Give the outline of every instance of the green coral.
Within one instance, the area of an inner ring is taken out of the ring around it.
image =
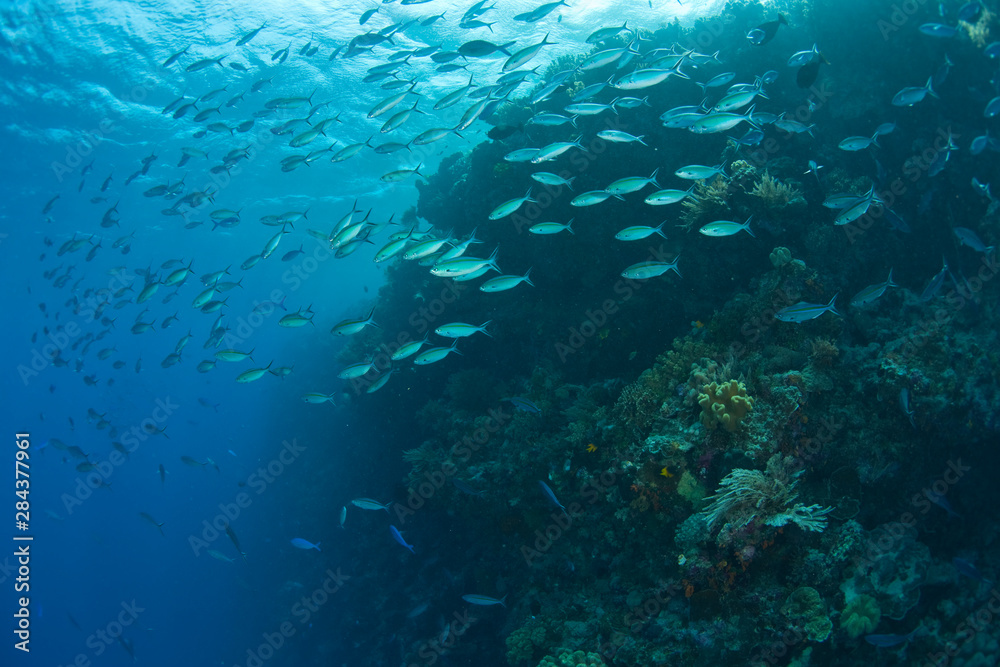
[[[793,204],[797,205],[803,194],[796,188],[781,182],[766,171],[755,185],[750,194],[758,198],[767,209],[772,211],[784,209]]]
[[[878,626],[881,618],[881,610],[875,598],[862,594],[848,600],[840,618],[840,625],[848,636],[855,639],[871,632]]]
[[[782,613],[794,623],[803,628],[809,641],[822,642],[827,639],[832,629],[832,623],[826,613],[826,607],[817,590],[810,587],[800,587],[791,593],[782,608]]]
[[[546,656],[538,663],[538,667],[599,667],[605,664],[600,655],[596,653],[586,653],[583,651],[578,650],[573,652],[565,651],[560,651],[557,656]]]
[[[779,268],[791,262],[792,258],[790,250],[784,247],[777,247],[770,253],[769,258],[772,264],[775,268]]]
[[[747,395],[745,385],[735,380],[720,385],[716,382],[705,385],[698,397],[698,403],[702,409],[701,422],[709,429],[713,429],[720,424],[729,432],[735,432],[741,423],[753,409],[754,401]]]
[[[530,618],[524,625],[513,632],[506,638],[508,664],[514,666],[531,661],[534,656],[534,651],[546,641],[546,629],[537,618]]]

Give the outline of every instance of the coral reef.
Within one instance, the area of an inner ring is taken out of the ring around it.
[[[828,638],[832,628],[832,623],[826,614],[826,607],[818,591],[810,587],[800,587],[791,593],[781,608],[782,613],[798,628],[802,629],[809,641],[822,642]]]
[[[507,660],[512,667],[531,662],[536,651],[545,644],[546,636],[546,630],[541,620],[532,617],[522,626],[508,635],[505,641],[507,649]]]
[[[771,176],[766,170],[756,183],[750,193],[754,197],[758,198],[765,209],[772,214],[790,207],[794,209],[804,208],[805,201],[800,190],[796,187],[785,184]]]
[[[745,386],[736,380],[731,380],[727,383],[719,384],[715,382],[705,385],[698,397],[698,403],[702,409],[701,421],[706,428],[713,429],[719,425],[731,432],[735,432],[746,417],[753,410],[754,400],[747,395]]]
[[[730,543],[737,532],[752,523],[775,527],[793,523],[808,531],[822,531],[826,526],[826,516],[832,509],[814,505],[806,506],[800,503],[792,504],[798,498],[795,489],[801,471],[790,472],[793,459],[776,453],[768,461],[765,471],[742,469],[734,469],[720,482],[720,491],[708,499],[711,504],[703,511],[710,531],[722,524],[718,539],[719,545]]]
[[[564,651],[552,656],[546,656],[539,662],[538,667],[599,667],[605,664],[600,655],[596,653],[587,653],[579,650],[574,652]]]
[[[778,246],[770,253],[769,258],[772,264],[775,268],[779,268],[787,264],[792,261],[792,256],[790,250],[787,248]]]
[[[840,617],[840,624],[846,635],[852,639],[856,639],[866,634],[872,633],[877,627],[881,618],[881,611],[876,599],[868,595],[862,594],[848,600]]]

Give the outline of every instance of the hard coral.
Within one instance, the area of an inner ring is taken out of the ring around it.
[[[797,626],[802,628],[810,641],[822,642],[827,639],[832,629],[832,623],[827,616],[824,602],[817,591],[810,587],[800,587],[791,593],[782,608],[782,613]]]
[[[701,421],[708,429],[713,429],[720,424],[730,432],[735,432],[748,413],[753,410],[754,400],[748,396],[744,385],[736,380],[720,385],[715,382],[705,385],[698,397],[698,402],[702,409]]]
[[[598,667],[605,664],[600,655],[596,653],[587,653],[578,650],[574,652],[566,651],[562,651],[556,656],[545,656],[539,663],[539,667]]]

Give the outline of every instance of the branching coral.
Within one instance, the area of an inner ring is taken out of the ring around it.
[[[682,204],[683,210],[681,217],[683,222],[682,227],[687,230],[716,219],[727,219],[731,212],[727,200],[730,188],[729,183],[720,175],[710,182],[701,182],[695,187],[694,196],[685,199]]]
[[[709,530],[713,530],[721,524],[722,528],[718,540],[720,544],[728,543],[732,538],[732,533],[754,521],[764,525],[780,527],[792,522],[805,530],[820,532],[826,527],[826,516],[833,508],[824,508],[818,505],[805,506],[800,503],[792,504],[797,498],[796,487],[802,471],[790,472],[793,458],[775,454],[768,460],[765,471],[742,469],[734,469],[721,481],[719,492],[709,498],[710,504],[703,512],[706,517]]]
[[[783,183],[765,171],[763,175],[753,188],[751,194],[760,199],[764,206],[770,210],[779,210],[785,208],[794,201],[801,198],[801,191],[794,187]]]
[[[747,414],[753,410],[754,400],[748,396],[744,385],[736,380],[721,384],[713,382],[704,386],[698,398],[698,402],[702,409],[701,421],[707,428],[712,429],[719,425],[731,432],[735,432]]]
[[[534,656],[535,650],[539,648],[545,643],[546,635],[546,630],[543,624],[537,618],[529,618],[525,625],[511,633],[506,639],[507,659],[509,664],[515,666],[531,662]]]

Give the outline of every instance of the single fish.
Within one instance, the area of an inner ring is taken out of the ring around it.
[[[390,531],[394,539],[401,545],[409,550],[410,552],[415,554],[413,546],[407,543],[398,529],[394,526],[390,525]]]
[[[440,326],[434,331],[437,335],[448,338],[457,338],[470,336],[480,332],[490,336],[492,335],[485,329],[493,320],[489,320],[478,327],[470,324],[457,322]]]
[[[368,510],[385,510],[388,514],[389,510],[390,504],[383,504],[369,498],[359,498],[351,501],[351,504],[361,509]]]
[[[679,255],[672,262],[652,261],[641,262],[630,266],[623,271],[621,275],[624,277],[637,280],[643,280],[648,279],[662,275],[668,271],[674,271],[680,277],[682,277],[678,267]]]
[[[889,287],[899,287],[893,280],[893,272],[890,268],[889,276],[885,282],[874,284],[863,289],[859,292],[851,299],[850,304],[856,307],[861,307],[870,304],[882,296]]]
[[[903,107],[912,106],[922,101],[928,94],[938,99],[938,94],[933,90],[932,85],[933,77],[929,77],[924,87],[908,87],[901,90],[894,96],[891,103],[895,106]]]
[[[788,322],[799,323],[816,318],[826,312],[830,312],[836,315],[841,316],[835,307],[835,302],[839,292],[831,300],[828,304],[815,304],[804,302],[800,302],[782,309],[775,314],[775,318],[781,321]]]
[[[231,525],[227,522],[225,527],[225,531],[228,537],[229,537],[244,561],[244,563],[247,563],[246,555],[241,548],[239,541],[235,533],[231,527]]]
[[[567,513],[565,507],[561,504],[552,490],[544,481],[539,480],[538,482],[543,492],[549,501],[558,508],[565,514]]]
[[[864,640],[868,643],[879,648],[886,648],[896,646],[900,644],[908,642],[912,639],[919,628],[919,626],[909,633],[904,635],[894,634],[871,634],[864,636]]]
[[[476,594],[467,594],[462,596],[463,600],[471,604],[482,606],[490,606],[498,604],[505,607],[506,594],[501,600],[488,596]]]
[[[779,12],[778,19],[763,23],[753,29],[747,34],[747,38],[753,46],[762,46],[772,40],[776,34],[778,29],[782,25],[788,25],[786,19]]]
[[[319,547],[321,543],[312,544],[312,543],[304,539],[300,538],[294,538],[290,541],[293,546],[297,548],[306,550],[310,549],[314,549],[318,551],[321,551]]]
[[[985,578],[971,562],[963,558],[957,557],[952,559],[952,563],[958,572],[964,576],[974,579],[975,581],[989,585],[994,583],[990,580]]]
[[[665,221],[655,228],[647,226],[633,226],[623,229],[615,235],[615,239],[626,241],[632,241],[644,239],[654,234],[659,234],[662,238],[666,239],[667,237],[662,228],[666,221]]]
[[[166,523],[156,521],[151,515],[145,512],[140,512],[139,514],[140,518],[149,523],[157,527],[161,534],[164,535],[162,527]]]
[[[731,236],[745,230],[751,237],[755,237],[749,226],[753,216],[751,216],[742,224],[731,221],[715,221],[707,224],[699,229],[700,233],[707,236],[716,237]]]

